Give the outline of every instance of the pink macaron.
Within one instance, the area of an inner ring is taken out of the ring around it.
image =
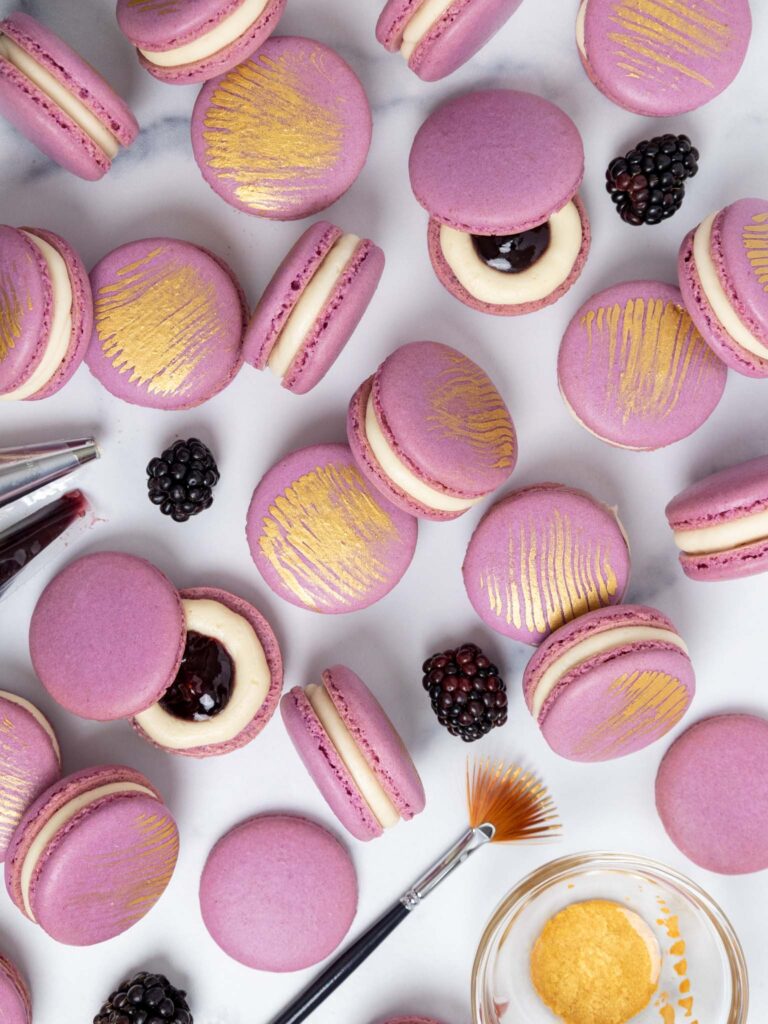
[[[370,107],[362,85],[352,69],[335,51],[313,39],[287,36],[271,38],[244,62],[203,86],[194,108],[191,127],[194,156],[206,181],[226,202],[248,213],[277,220],[292,220],[308,217],[328,207],[351,187],[365,164],[371,140],[372,122]]]
[[[732,82],[742,66],[750,40],[752,23],[748,0],[730,0],[726,3],[697,0],[663,0],[659,3],[643,0],[581,0],[577,21],[577,42],[583,65],[593,83],[612,101],[632,112],[651,117],[670,117],[693,110],[712,100]]]
[[[276,973],[297,971],[313,965],[330,955],[347,935],[357,910],[358,888],[356,873],[348,852],[333,835],[320,826],[301,817],[284,814],[269,814],[252,818],[233,829],[216,844],[207,861],[201,879],[199,897],[204,923],[214,941],[228,956],[250,968]]]
[[[281,263],[258,303],[246,332],[243,353],[245,361],[259,369],[268,368],[280,378],[282,386],[297,394],[305,394],[319,383],[338,357],[362,318],[375,292],[383,272],[385,259],[383,251],[369,239],[361,238],[326,221],[318,221],[304,232]]]
[[[378,837],[401,820],[410,820],[425,808],[425,794],[419,775],[395,727],[369,689],[353,671],[341,664],[323,671],[320,683],[292,689],[281,700],[281,713],[288,733],[307,770],[338,819],[353,836],[365,842]]]
[[[754,198],[740,200],[707,218],[686,236],[681,246],[678,265],[680,286],[683,298],[693,320],[705,340],[727,366],[749,377],[768,378],[768,200]]]
[[[178,3],[163,0],[117,0],[117,20],[122,32],[137,50],[140,63],[153,76],[169,84],[186,84],[204,82],[228,71],[244,60],[267,39],[277,26],[286,5],[286,0],[184,0]]]
[[[133,404],[168,410],[188,409],[201,404],[228,386],[242,364],[242,339],[248,312],[243,292],[229,266],[212,253],[189,242],[166,238],[149,238],[119,246],[100,261],[90,273],[95,309],[93,336],[85,359],[92,373],[113,395]]]
[[[667,506],[666,515],[680,553],[680,562],[686,575],[695,580],[712,581],[736,579],[768,571],[768,456],[762,456],[717,472],[693,484],[675,497]]]
[[[686,713],[695,693],[695,679],[687,648],[669,619],[653,608],[628,605],[604,608],[588,612],[551,634],[534,654],[525,671],[523,685],[526,703],[548,744],[558,754],[572,761],[597,762],[619,758],[647,747],[675,727]]]
[[[425,341],[406,344],[391,354],[354,394],[348,410],[347,428],[350,446],[364,476],[397,507],[428,520],[449,520],[458,517],[503,484],[510,477],[517,459],[517,441],[514,425],[503,398],[489,377],[479,366],[456,349],[440,343]]]
[[[538,96],[508,89],[491,89],[464,94],[443,104],[429,116],[414,138],[409,164],[411,184],[417,200],[429,212],[428,243],[432,264],[441,283],[459,300],[478,311],[505,316],[529,313],[555,302],[572,286],[581,272],[589,252],[590,232],[587,214],[577,194],[584,175],[584,150],[579,130],[567,114],[554,104]]]
[[[89,343],[93,325],[93,305],[89,280],[82,260],[72,247],[57,234],[36,228],[19,229],[0,225],[0,400],[37,400],[54,394],[66,384],[82,362]]]
[[[0,954],[0,1019],[6,1024],[32,1024],[32,1005],[31,996],[23,976],[15,964]]]
[[[554,630],[588,611],[622,602],[630,578],[630,555],[626,535],[615,511],[585,492],[558,484],[540,484],[512,493],[491,508],[475,530],[469,544],[462,569],[466,591],[473,606],[485,624],[512,639],[537,646]]]
[[[346,444],[313,445],[287,455],[264,475],[254,492],[247,515],[246,534],[253,561],[271,590],[291,603],[315,612],[337,614],[364,609],[386,596],[400,580],[410,564],[415,551],[418,529],[416,520],[387,501],[366,481]]]
[[[282,657],[274,633],[265,619],[247,600],[211,587],[179,592],[159,570],[144,559],[118,552],[99,552],[70,563],[44,590],[33,613],[30,630],[30,651],[34,668],[47,691],[65,708],[80,717],[102,721],[130,718],[138,731],[157,746],[169,752],[200,758],[228,753],[249,743],[266,725],[277,706],[283,679]]]
[[[574,416],[591,433],[615,446],[637,450],[655,450],[689,436],[707,420],[722,398],[727,376],[726,367],[704,342],[683,303],[679,289],[654,281],[633,281],[614,286],[593,296],[573,317],[563,337],[558,358],[558,376],[561,393]]]
[[[729,875],[761,871],[768,867],[768,719],[749,714],[724,714],[698,721],[675,741],[661,762],[656,781],[656,806],[662,822],[671,840],[688,858],[701,867],[714,872]]]
[[[390,52],[400,52],[410,68],[423,80],[432,82],[446,77],[466,63],[495,35],[518,8],[523,0],[440,0],[436,5],[426,0],[388,0],[378,20],[376,34],[378,41]]]
[[[87,180],[99,180],[109,169],[120,148],[130,146],[138,134],[139,127],[131,111],[96,70],[59,37],[27,14],[17,12],[0,22],[0,113],[46,155],[64,168]]]
[[[43,793],[24,816],[11,844],[5,866],[5,885],[14,904],[29,920],[40,925],[50,937],[71,946],[90,946],[116,937],[141,920],[163,894],[173,875],[179,850],[177,825],[154,786],[140,773],[128,767],[111,765],[87,769],[65,778]]]

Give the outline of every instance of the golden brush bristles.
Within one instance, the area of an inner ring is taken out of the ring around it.
[[[470,827],[475,828],[485,823],[493,824],[495,831],[492,843],[504,843],[557,837],[560,825],[554,803],[546,788],[536,776],[518,766],[482,759],[467,763],[467,798]]]

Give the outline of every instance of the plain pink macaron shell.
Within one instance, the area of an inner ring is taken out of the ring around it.
[[[129,0],[118,0],[117,9],[118,24],[126,37],[140,50],[159,52],[170,50],[192,43],[215,28],[226,19],[237,12],[245,0],[189,0],[172,7],[133,3]],[[140,64],[155,77],[169,84],[189,84],[203,82],[226,72],[244,60],[265,41],[277,25],[285,9],[287,0],[269,0],[259,17],[233,42],[206,58],[183,65],[165,67],[154,63],[139,52]]]
[[[0,954],[0,1019],[6,1024],[32,1024],[32,1008],[31,997],[25,981],[17,967],[5,957]]]
[[[66,709],[84,718],[107,721],[133,716],[148,708],[159,699],[175,678],[185,646],[185,623],[179,594],[162,572],[144,559],[120,552],[98,552],[73,561],[46,586],[32,615],[29,642],[33,667],[47,691]]]
[[[279,220],[293,220],[309,216],[328,207],[351,187],[366,161],[372,134],[371,110],[363,86],[349,65],[334,51],[320,42],[300,37],[272,37],[246,61],[224,75],[206,83],[197,98],[192,117],[192,141],[195,158],[206,181],[228,203],[251,214]]]
[[[674,116],[697,108],[713,99],[734,80],[745,58],[751,33],[751,18],[748,0],[732,0],[726,5],[701,3],[697,0],[686,0],[673,4],[649,4],[643,0],[630,0],[620,6],[613,0],[588,0],[584,29],[586,56],[582,60],[591,79],[610,100],[635,113],[653,117]]]
[[[104,786],[129,783],[139,785],[154,793],[118,792],[104,794],[79,812],[49,840],[30,880],[30,905],[35,920],[53,939],[71,946],[89,946],[115,937],[134,925],[153,907],[171,880],[178,854],[179,840],[176,824],[151,783],[140,773],[126,767],[110,765],[85,770],[65,778],[43,793],[28,811],[17,830],[6,861],[5,874],[6,887],[15,905],[25,914],[21,883],[24,862],[33,842],[53,816],[79,798]]]
[[[98,180],[109,170],[112,161],[69,116],[6,59],[0,57],[0,113],[45,154],[66,169],[87,180]],[[129,108],[94,68],[61,39],[44,26],[26,14],[16,12],[0,23],[0,32],[10,38],[91,110],[124,147],[131,146],[140,128]]]
[[[334,952],[349,930],[357,910],[358,890],[356,873],[350,856],[334,836],[318,825],[300,817],[274,814],[252,818],[232,830],[217,843],[207,861],[200,884],[200,902],[203,920],[212,938],[228,956],[250,968],[277,973],[296,971],[315,964]]]
[[[401,579],[411,562],[415,550],[418,528],[415,520],[383,499],[366,481],[345,444],[314,445],[289,454],[266,473],[254,491],[247,516],[246,533],[253,560],[268,586],[287,601],[316,612],[338,614],[366,608],[386,596]]]
[[[558,358],[559,387],[570,409],[586,429],[612,445],[638,450],[655,450],[685,438],[701,426],[716,408],[725,388],[727,369],[701,338],[684,306],[680,291],[672,286],[647,280],[619,284],[595,295],[575,314],[563,337]]]
[[[527,644],[538,645],[556,628],[590,610],[620,603],[630,580],[630,556],[627,541],[615,512],[583,491],[556,484],[540,484],[512,493],[493,506],[477,526],[468,546],[462,569],[466,592],[475,610],[485,624],[506,636]]]
[[[506,89],[495,89],[467,93],[443,104],[427,118],[414,139],[409,162],[411,186],[418,201],[433,218],[460,231],[489,235],[523,231],[541,224],[570,201],[577,192],[584,175],[584,148],[578,129],[567,114],[551,102],[533,94]]]
[[[768,868],[768,725],[766,718],[744,714],[726,714],[702,720],[691,727],[674,742],[661,762],[656,781],[656,805],[663,825],[673,843],[691,860],[702,868],[722,874],[744,874]]]
[[[767,350],[764,357],[745,349],[731,337],[715,313],[703,290],[693,250],[695,230],[689,233],[681,245],[678,264],[680,288],[691,317],[709,345],[727,366],[747,376],[761,378],[768,377],[768,201],[761,199],[743,199],[720,211],[712,225],[710,252],[719,280],[733,309],[742,323]]]
[[[674,530],[687,530],[718,525],[767,511],[768,507],[768,456],[762,456],[717,472],[695,483],[675,497],[667,506],[666,513],[670,527]],[[720,552],[705,554],[688,554],[681,552],[679,558],[684,571],[690,578],[700,580],[725,580],[745,577],[768,571],[768,536],[760,540]]]
[[[214,396],[229,384],[242,365],[242,339],[247,317],[245,297],[231,269],[216,255],[189,242],[166,238],[148,238],[121,246],[103,258],[90,272],[95,311],[93,336],[86,357],[88,368],[110,393],[128,402],[152,408],[175,410],[194,408]]]
[[[495,35],[518,8],[523,0],[454,0],[419,43],[408,61],[409,67],[423,80],[433,82],[448,76],[467,62]],[[404,29],[410,19],[422,5],[421,0],[389,0],[379,18],[376,29],[377,40],[389,51],[398,51],[402,45]]]

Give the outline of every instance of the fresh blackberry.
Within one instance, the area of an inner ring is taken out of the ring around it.
[[[469,643],[434,655],[423,664],[423,686],[430,696],[432,707],[441,725],[448,729],[449,733],[468,742],[473,742],[507,721],[508,702],[505,684],[497,669],[476,645]]]
[[[612,160],[606,173],[606,187],[622,219],[632,225],[657,224],[673,215],[682,205],[685,194],[685,181],[695,176],[698,170],[699,153],[687,136],[667,134],[637,143],[625,156]]]
[[[126,980],[111,995],[94,1019],[93,1024],[193,1024],[193,1019],[186,998],[186,993],[175,988],[164,975],[141,972]]]
[[[210,507],[213,501],[213,489],[219,480],[219,473],[213,455],[206,445],[196,438],[176,441],[157,458],[153,458],[147,466],[147,487],[150,501],[159,507],[161,512],[177,522],[185,522],[192,516]]]

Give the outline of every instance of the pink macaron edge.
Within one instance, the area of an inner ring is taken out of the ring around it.
[[[5,253],[9,262],[20,258],[29,261],[21,275],[26,276],[27,300],[33,308],[39,308],[39,318],[34,323],[24,324],[24,328],[14,347],[2,362],[3,377],[10,372],[10,376],[0,390],[2,394],[11,393],[26,383],[42,360],[47,346],[52,321],[53,289],[48,267],[42,252],[21,230],[4,224],[0,228],[4,238],[4,244],[11,248],[11,254]],[[18,353],[16,365],[9,371],[10,358]],[[22,349],[28,350],[22,357]]]
[[[32,1002],[30,990],[19,968],[8,958],[0,953],[0,974],[12,987],[18,999],[19,1016],[8,1019],[7,1024],[32,1024]]]

